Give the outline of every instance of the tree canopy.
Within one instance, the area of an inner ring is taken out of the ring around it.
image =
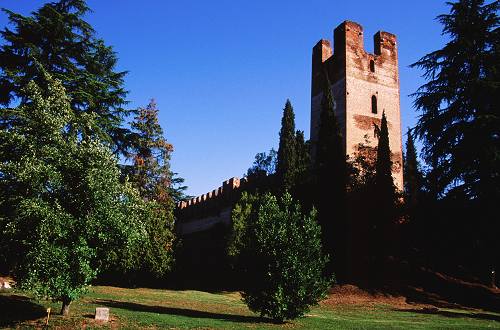
[[[7,106],[15,103],[19,98],[23,97],[22,88],[32,81],[40,83],[44,78],[36,67],[39,62],[54,78],[61,81],[66,90],[72,110],[76,114],[70,128],[82,134],[95,134],[111,145],[114,151],[127,149],[128,144],[127,135],[128,131],[122,124],[128,111],[124,109],[126,92],[123,86],[126,72],[117,71],[116,67],[118,59],[112,47],[106,45],[102,39],[96,37],[95,31],[83,18],[89,11],[85,0],[61,0],[47,3],[29,16],[24,16],[5,9],[12,28],[6,27],[0,34],[3,40],[0,50],[0,103]],[[94,113],[96,126],[90,127],[85,122],[85,114]]]
[[[0,131],[0,218],[2,231],[1,240],[12,263],[15,278],[20,286],[40,296],[63,301],[63,315],[68,313],[70,303],[81,295],[98,273],[111,267],[132,268],[137,264],[140,249],[146,244],[144,222],[148,207],[127,182],[124,186],[120,181],[120,172],[115,158],[108,147],[91,137],[82,137],[70,133],[70,127],[75,118],[62,83],[39,67],[42,85],[32,81],[20,92],[23,100],[18,107],[2,110],[2,118],[6,124]],[[85,114],[84,119],[91,125],[96,115]]]

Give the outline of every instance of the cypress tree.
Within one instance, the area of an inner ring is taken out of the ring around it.
[[[111,47],[105,45],[104,41],[96,37],[95,31],[83,18],[90,10],[85,0],[61,0],[45,4],[29,16],[25,16],[3,9],[8,16],[9,22],[13,29],[6,28],[0,32],[3,42],[0,48],[0,103],[9,107],[22,93],[21,88],[31,81],[43,84],[43,79],[37,68],[37,63],[41,64],[53,77],[61,81],[71,100],[71,108],[75,113],[75,120],[70,127],[75,131],[87,135],[97,135],[100,139],[109,142],[115,151],[126,149],[128,142],[127,138],[128,130],[122,127],[123,119],[129,112],[123,108],[126,103],[125,97],[127,93],[123,88],[125,72],[116,71],[117,56]],[[96,126],[88,127],[86,117],[87,112],[95,115]]]
[[[374,200],[377,209],[373,217],[373,228],[374,232],[372,238],[372,250],[379,261],[384,257],[393,253],[393,244],[394,238],[392,235],[393,224],[395,223],[396,207],[396,188],[393,182],[391,154],[389,143],[389,137],[387,119],[383,111],[380,128],[377,131],[378,135],[377,158],[375,166],[376,171],[375,176],[374,196],[371,196]]]
[[[408,128],[407,136],[406,149],[406,155],[404,165],[404,180],[406,203],[412,209],[416,207],[418,203],[421,191],[422,184],[423,180],[419,162],[417,156],[416,148],[414,144],[413,135],[410,128]]]
[[[337,256],[335,266],[338,277],[342,279],[344,269],[346,268],[346,234],[347,229],[346,208],[346,161],[343,144],[343,140],[339,125],[334,110],[334,100],[328,75],[325,70],[323,78],[323,95],[321,103],[320,123],[319,128],[315,162],[316,182],[316,204],[319,214],[319,220],[322,227],[323,245],[325,250],[328,254]]]
[[[309,145],[305,140],[303,131],[298,130],[296,131],[295,142],[296,147],[297,163],[296,168],[298,180],[300,179],[304,179],[308,170],[310,166],[310,160]]]
[[[377,155],[375,181],[376,187],[379,197],[382,202],[382,207],[390,207],[394,204],[396,193],[392,175],[392,166],[391,153],[389,143],[389,137],[387,121],[385,114],[383,111],[381,122],[381,125],[378,134],[378,140]]]
[[[290,191],[295,184],[296,174],[296,163],[297,159],[296,150],[295,123],[295,115],[290,100],[287,99],[285,106],[281,123],[279,146],[277,158],[277,165],[276,172],[280,186],[279,189],[282,191]]]

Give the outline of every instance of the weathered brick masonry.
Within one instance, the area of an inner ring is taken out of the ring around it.
[[[345,21],[334,30],[333,51],[329,40],[321,39],[314,47],[312,57],[311,130],[312,153],[313,159],[315,151],[314,146],[317,141],[320,121],[320,116],[324,71],[328,73],[335,102],[335,110],[344,138],[344,146],[346,154],[353,156],[357,151],[359,143],[365,143],[365,136],[370,137],[370,147],[376,147],[377,140],[374,136],[374,124],[380,126],[380,119],[384,110],[388,121],[390,146],[392,154],[394,183],[401,190],[403,186],[402,153],[400,110],[400,93],[396,36],[387,32],[377,32],[374,36],[374,55],[365,51],[363,43],[363,27],[355,22]]]

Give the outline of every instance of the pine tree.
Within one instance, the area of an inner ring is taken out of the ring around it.
[[[500,57],[499,48],[500,41],[499,16],[500,2],[496,1],[486,4],[484,0],[462,0],[448,3],[451,7],[450,13],[438,16],[438,20],[443,24],[443,34],[450,36],[450,41],[442,48],[426,55],[411,66],[424,69],[424,76],[428,81],[415,94],[415,106],[422,113],[415,129],[416,134],[423,142],[423,156],[432,167],[430,173],[440,195],[463,195],[467,198],[488,201],[498,200],[500,195],[500,116],[498,112],[499,106]]]
[[[410,129],[408,127],[406,147],[406,152],[404,166],[404,171],[406,203],[413,210],[418,204],[421,192],[422,187],[423,179],[418,158],[416,149],[414,144],[413,135]]]
[[[446,260],[453,254],[457,262],[464,263],[468,254],[472,266],[482,274],[490,274],[492,269],[500,267],[500,250],[496,233],[500,230],[500,222],[490,214],[498,214],[498,201],[500,197],[500,100],[498,96],[500,91],[500,22],[498,14],[500,7],[500,1],[461,0],[447,3],[450,7],[450,13],[437,16],[443,27],[443,33],[450,39],[443,48],[427,54],[411,66],[422,69],[427,82],[415,92],[415,107],[422,113],[415,128],[416,136],[423,141],[423,157],[430,169],[426,176],[430,192],[441,199],[433,204],[433,213],[446,212],[450,223],[443,224],[443,230],[434,242],[443,242],[440,247],[450,247]],[[465,253],[457,253],[459,247]]]
[[[133,144],[133,149],[129,156],[133,161],[131,180],[137,188],[142,196],[147,200],[154,200],[162,204],[171,203],[172,199],[169,193],[172,182],[172,173],[170,169],[170,157],[174,147],[164,139],[163,130],[160,125],[158,119],[158,109],[155,101],[151,100],[149,104],[144,108],[140,108],[136,111],[136,115],[131,125],[133,132],[132,138]]]
[[[277,163],[276,172],[280,186],[278,190],[285,191],[290,191],[294,186],[296,178],[296,163],[297,159],[295,141],[295,115],[290,100],[287,100],[285,106],[281,123],[279,146],[277,157]]]
[[[0,46],[0,104],[8,106],[22,95],[21,88],[30,81],[43,82],[36,65],[39,63],[55,78],[61,81],[71,99],[71,108],[75,113],[75,121],[70,128],[85,135],[98,135],[100,139],[108,141],[115,151],[126,149],[128,145],[127,136],[128,130],[122,126],[123,118],[129,113],[124,109],[126,92],[123,87],[125,72],[116,72],[117,57],[112,48],[106,45],[102,39],[97,38],[94,30],[83,18],[89,11],[85,0],[59,0],[59,1],[47,3],[29,16],[25,16],[3,9],[14,29],[6,28],[0,32],[4,43]],[[86,112],[95,114],[96,125],[88,127],[84,119]]]

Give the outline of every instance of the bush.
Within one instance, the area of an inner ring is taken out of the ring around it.
[[[278,202],[276,197],[270,194],[252,197],[245,195],[235,208],[233,215],[246,220],[245,225],[239,224],[233,231],[232,237],[238,239],[234,242],[230,240],[231,252],[238,260],[237,264],[245,279],[243,294],[243,300],[252,311],[271,318],[276,321],[281,322],[287,319],[293,319],[303,315],[324,296],[333,280],[323,276],[324,271],[328,258],[322,254],[320,228],[316,221],[316,210],[311,211],[308,215],[302,214],[299,204],[293,201],[287,192]]]

